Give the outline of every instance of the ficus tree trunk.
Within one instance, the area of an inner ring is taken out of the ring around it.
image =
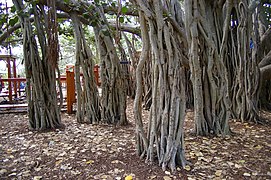
[[[185,117],[186,102],[185,93],[185,73],[183,64],[186,59],[186,51],[185,53],[186,40],[185,33],[181,30],[184,26],[182,21],[181,8],[179,2],[174,0],[168,1],[155,0],[146,2],[147,1],[137,0],[136,2],[139,7],[140,13],[140,21],[142,32],[143,48],[136,72],[137,86],[136,96],[134,106],[134,112],[136,123],[137,151],[140,156],[146,157],[146,161],[154,162],[157,158],[164,171],[167,167],[174,171],[177,165],[185,166],[186,162],[184,155],[184,144],[183,140],[184,136],[183,125]],[[142,116],[141,112],[143,87],[142,86],[142,73],[145,62],[153,64],[151,72],[152,76],[152,101],[147,131],[145,132],[142,121]],[[148,59],[148,52],[150,49],[153,54],[152,59]]]
[[[189,53],[191,76],[191,80],[193,84],[194,103],[195,130],[197,135],[218,134],[229,134],[230,132],[228,121],[231,115],[229,91],[228,72],[225,63],[227,56],[227,46],[228,28],[230,24],[230,14],[229,9],[230,1],[227,1],[226,11],[226,15],[223,20],[222,17],[222,7],[218,5],[218,1],[192,0],[185,0],[186,20],[186,27],[189,46]]]
[[[127,46],[130,62],[129,74],[128,74],[127,78],[129,78],[128,88],[128,93],[127,95],[134,99],[135,97],[136,85],[135,81],[136,77],[135,72],[137,64],[138,64],[139,58],[137,55],[137,53],[136,49],[131,42],[125,33],[122,33],[123,36],[125,40]]]
[[[77,102],[77,121],[81,123],[99,123],[101,115],[100,114],[100,109],[99,94],[96,82],[94,76],[94,70],[93,72],[94,64],[93,55],[90,48],[89,48],[85,38],[84,31],[81,23],[76,13],[71,13],[71,17],[73,24],[74,31],[76,44],[76,52],[75,75],[76,82]],[[83,75],[82,82],[81,79],[81,71]]]
[[[117,44],[118,49],[120,56],[120,63],[123,78],[124,82],[124,87],[126,88],[126,92],[127,96],[128,96],[132,97],[134,93],[132,78],[131,79],[130,63],[128,58],[127,53],[126,53],[121,41],[120,40]]]
[[[271,45],[270,41],[271,35],[271,26],[270,28],[271,23],[269,19],[270,13],[270,4],[269,2],[269,6],[266,1],[260,1],[260,4],[257,5],[253,14],[252,13],[253,19],[253,31],[254,37],[252,43],[252,60],[255,61],[260,69],[260,92],[259,99],[260,107],[262,108],[266,108],[270,110],[271,110],[271,100],[270,96],[271,92]],[[269,8],[269,12],[268,14],[268,10]]]
[[[200,135],[206,135],[210,133],[215,134],[221,134],[225,135],[230,133],[228,122],[229,118],[234,117],[243,120],[256,120],[258,117],[258,108],[259,72],[256,61],[253,61],[251,57],[250,42],[252,26],[251,17],[251,11],[248,1],[244,0],[232,1],[234,0],[218,1],[196,0],[190,1],[185,1],[186,17],[186,26],[190,48],[189,52],[190,56],[190,69],[191,69],[194,94],[195,122],[196,133]]]
[[[25,7],[22,1],[12,0],[17,10],[23,32],[23,44],[26,76],[27,82],[26,87],[28,106],[29,125],[32,130],[48,130],[62,127],[60,113],[60,108],[57,101],[56,80],[56,72],[58,57],[58,41],[57,36],[56,11],[54,1],[49,2],[48,6],[50,7],[47,11],[47,16],[42,5],[38,8],[34,4],[33,7],[35,22],[34,22],[41,51],[41,55],[39,54],[38,47],[35,37],[36,37],[29,19],[29,14],[24,13]],[[47,39],[45,33],[47,31]],[[45,21],[46,18],[49,22]]]
[[[106,123],[123,125],[127,124],[126,109],[126,101],[127,93],[125,85],[124,78],[122,70],[120,66],[120,61],[113,41],[112,34],[103,11],[102,7],[96,7],[96,11],[99,18],[96,26],[94,26],[94,30],[100,59],[101,81],[102,94],[101,101],[101,120]]]
[[[257,122],[259,118],[258,113],[259,90],[260,84],[260,73],[257,62],[256,58],[252,56],[252,51],[255,51],[257,48],[257,43],[253,43],[255,47],[252,47],[253,39],[255,40],[255,33],[253,33],[252,15],[253,9],[250,9],[248,0],[239,0],[238,3],[227,5],[228,16],[232,16],[231,22],[236,22],[231,25],[231,29],[227,31],[228,35],[228,42],[230,48],[226,51],[230,54],[227,60],[227,67],[229,74],[229,80],[231,83],[229,89],[233,90],[232,91],[231,96],[233,117],[240,119],[243,121],[253,121]]]

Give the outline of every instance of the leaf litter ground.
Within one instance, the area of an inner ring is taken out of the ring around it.
[[[197,137],[193,135],[193,114],[189,111],[185,125],[185,147],[186,157],[192,164],[184,169],[178,168],[176,172],[164,171],[156,163],[150,164],[146,163],[136,155],[134,134],[135,128],[132,112],[132,101],[128,102],[127,114],[130,124],[124,127],[117,127],[109,125],[101,125],[79,124],[76,121],[75,115],[62,114],[62,120],[66,126],[65,130],[58,130],[54,132],[41,133],[29,131],[27,127],[27,114],[0,114],[0,179],[106,179],[108,180],[113,179],[120,180],[130,175],[135,179],[141,180],[150,179],[224,179],[271,179],[271,138],[270,134],[271,120],[271,113],[263,113],[267,120],[264,125],[234,121],[230,122],[231,128],[234,133],[232,137]],[[144,111],[143,117],[147,123],[148,112]]]

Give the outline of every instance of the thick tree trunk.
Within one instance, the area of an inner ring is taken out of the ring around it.
[[[120,53],[120,57],[121,69],[123,77],[124,83],[124,87],[126,88],[126,92],[127,96],[131,96],[130,97],[134,96],[134,91],[136,90],[132,88],[134,88],[131,76],[130,65],[130,63],[128,59],[127,55],[123,46],[121,42],[118,42],[117,46]]]
[[[186,18],[186,27],[190,49],[189,52],[191,75],[191,80],[193,84],[195,121],[195,130],[197,135],[206,135],[210,133],[217,134],[229,134],[230,132],[228,122],[230,115],[230,103],[228,87],[228,73],[224,63],[227,45],[226,43],[227,35],[225,28],[228,28],[230,22],[229,18],[228,9],[226,9],[226,16],[224,24],[224,34],[221,34],[220,28],[222,28],[220,20],[221,11],[215,6],[217,2],[200,0],[185,0]]]
[[[73,13],[72,12],[71,17],[74,27],[74,31],[76,43],[76,61],[75,65],[77,98],[77,121],[81,123],[96,123],[100,121],[100,111],[99,94],[96,82],[94,76],[94,64],[93,55],[91,51],[86,42],[83,28],[77,14]],[[81,80],[81,69],[83,74],[83,83]]]
[[[258,121],[258,102],[259,98],[260,76],[260,72],[257,63],[256,56],[254,51],[259,48],[255,42],[253,48],[251,44],[252,39],[254,39],[256,32],[252,33],[252,15],[247,0],[239,0],[237,4],[233,4],[232,6],[228,6],[228,11],[235,13],[232,15],[238,19],[230,19],[237,23],[233,24],[231,29],[227,31],[229,37],[228,41],[232,51],[228,57],[227,66],[229,73],[231,68],[236,70],[229,74],[231,83],[229,88],[232,88],[231,100],[232,102],[232,111],[234,116],[242,121]],[[231,17],[231,14],[227,15]]]
[[[57,27],[56,22],[55,16],[51,16],[56,13],[55,12],[54,4],[50,4],[53,6],[48,11],[48,13],[52,13],[50,17],[54,19],[47,19],[52,22],[47,24],[47,30],[52,34],[48,34],[49,38],[53,33],[53,36],[57,39],[53,39],[47,44],[47,40],[45,36],[45,29],[43,24],[42,24],[45,14],[42,6],[39,11],[36,6],[33,6],[34,13],[35,19],[35,24],[41,49],[42,56],[40,57],[34,33],[28,16],[27,16],[22,13],[25,8],[21,1],[13,0],[13,2],[18,12],[22,12],[18,14],[23,30],[24,43],[23,44],[24,49],[25,71],[26,69],[27,84],[26,88],[27,94],[28,105],[29,125],[31,129],[36,130],[44,130],[53,129],[57,128],[62,127],[60,115],[60,108],[58,107],[56,85],[56,73],[55,69],[57,64],[58,56],[57,32],[55,28]],[[54,51],[48,51],[47,46],[55,47]],[[49,12],[52,10],[54,12]]]
[[[183,48],[186,43],[183,41],[186,37],[177,30],[183,27],[180,4],[174,0],[168,2],[156,1],[147,1],[137,0],[136,2],[140,9],[140,21],[142,29],[143,45],[142,52],[137,70],[137,86],[136,97],[134,107],[134,111],[137,128],[137,147],[138,153],[142,156],[146,156],[146,161],[154,162],[156,157],[163,169],[170,168],[173,172],[176,168],[176,165],[180,165],[185,166],[186,162],[184,157],[183,126],[185,115],[186,104],[185,91],[185,78],[184,68],[182,64],[185,58],[186,54]],[[143,91],[142,84],[142,73],[144,62],[150,60],[153,68],[151,72],[152,76],[152,101],[148,127],[148,132],[144,134],[144,129],[142,124],[141,109],[141,99]],[[148,42],[149,40],[153,55],[153,59],[147,59],[149,46]],[[164,18],[162,13],[171,14],[171,19]],[[173,26],[172,21],[179,26]],[[148,31],[148,35],[145,35],[146,31]]]
[[[117,54],[116,50],[108,24],[102,9],[101,7],[97,7],[96,9],[98,16],[99,14],[100,21],[94,28],[95,35],[98,46],[98,50],[100,58],[101,64],[101,86],[102,90],[101,105],[102,106],[101,113],[101,118],[102,122],[123,125],[127,124],[126,109],[126,100],[127,94],[124,81],[123,73],[120,66],[120,61]],[[103,21],[105,23],[100,23]]]

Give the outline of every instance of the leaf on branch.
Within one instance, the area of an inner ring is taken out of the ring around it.
[[[119,17],[119,21],[120,23],[124,23],[124,17]]]
[[[64,0],[65,5],[66,4],[69,4],[70,0]]]
[[[128,12],[128,8],[125,6],[123,6],[121,10],[122,13],[125,14]]]
[[[99,4],[100,1],[98,0],[94,0],[95,4]]]
[[[83,13],[83,17],[87,19],[91,17],[90,16],[88,12],[84,12],[86,13]]]
[[[14,13],[16,11],[16,7],[13,5],[11,8],[11,12]]]
[[[14,26],[18,21],[18,19],[19,21],[18,16],[15,17],[9,20],[9,24],[10,26]]]

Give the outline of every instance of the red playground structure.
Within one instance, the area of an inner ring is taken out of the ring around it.
[[[4,61],[6,63],[8,76],[5,78],[1,77],[0,80],[1,89],[0,94],[0,98],[5,100],[0,102],[0,113],[7,112],[2,110],[9,110],[15,108],[25,108],[27,107],[27,103],[26,101],[22,102],[17,101],[22,99],[26,96],[25,91],[25,85],[22,89],[21,84],[21,83],[26,84],[26,78],[22,78],[17,76],[16,67],[16,60],[15,56],[9,55],[0,55],[0,61]],[[67,106],[67,110],[66,108],[68,114],[72,114],[73,112],[73,106],[76,101],[75,80],[75,78],[74,65],[67,65],[66,68],[66,75],[60,77],[61,82],[62,86],[62,92],[67,91],[63,94],[67,95],[63,98],[67,101],[62,104]],[[98,86],[100,86],[99,71],[99,66],[95,64],[94,69],[94,73],[96,82]],[[83,76],[82,73],[81,76]]]
[[[21,87],[20,86],[21,82],[25,82],[26,80],[26,78],[21,78],[17,76],[16,67],[16,60],[15,56],[9,55],[0,55],[0,61],[4,61],[6,63],[7,67],[7,71],[8,75],[7,78],[2,78],[1,76],[0,82],[2,86],[5,85],[3,86],[1,92],[0,97],[8,97],[9,102],[11,102],[18,98],[21,94],[23,90],[19,88]],[[5,91],[4,87],[5,88],[7,83],[7,89]]]

